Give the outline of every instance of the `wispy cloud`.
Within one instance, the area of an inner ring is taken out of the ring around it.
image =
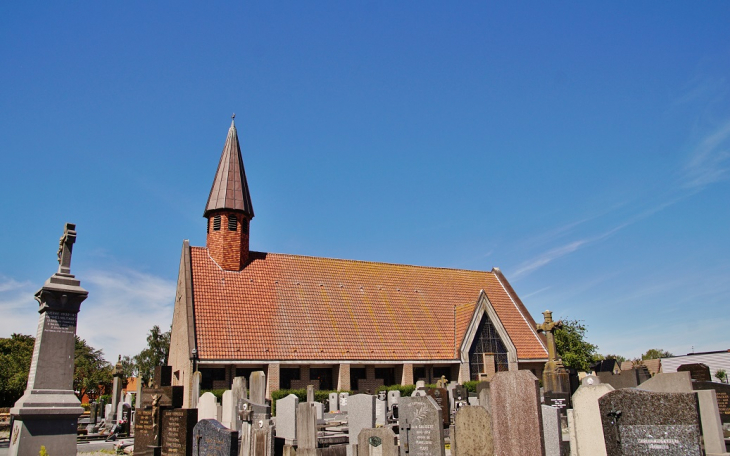
[[[95,348],[104,350],[106,360],[113,361],[118,354],[135,355],[145,347],[147,334],[154,324],[167,331],[171,323],[176,285],[175,281],[127,269],[77,271],[77,277],[81,279],[81,285],[89,291],[89,298],[82,304],[78,319],[77,334]],[[0,337],[8,337],[13,333],[35,335],[38,321],[38,305],[32,296],[40,285],[0,275]]]
[[[682,187],[688,189],[700,189],[710,184],[724,180],[728,177],[730,153],[730,119],[722,124],[711,133],[704,137],[693,150],[687,163],[684,168]]]
[[[153,325],[158,325],[164,331],[169,329],[172,319],[172,313],[176,285],[174,281],[128,269],[118,270],[96,270],[83,273],[84,285],[90,292],[88,300],[83,304],[79,317],[78,335],[95,347],[103,349],[107,359],[111,360],[118,355],[135,355],[145,347],[147,334]]]

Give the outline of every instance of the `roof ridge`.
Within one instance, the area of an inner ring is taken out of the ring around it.
[[[429,266],[400,263],[384,262],[365,260],[361,260],[330,257],[324,257],[309,255],[295,254],[272,252],[255,251],[251,250],[251,254],[257,254],[274,255],[317,259],[341,261],[345,262],[364,263],[379,265],[406,266],[416,268],[454,271],[471,272],[490,274],[494,274],[492,269],[488,271],[482,270],[477,270],[461,268],[454,268],[434,266]],[[190,246],[194,249],[199,249],[208,250],[208,247],[196,246]]]

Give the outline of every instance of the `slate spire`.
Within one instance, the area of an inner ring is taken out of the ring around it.
[[[245,173],[237,132],[233,118],[235,118],[235,113],[232,117],[232,121],[223,150],[204,213],[203,217],[209,217],[212,211],[225,210],[242,211],[249,220],[254,217],[254,213]]]

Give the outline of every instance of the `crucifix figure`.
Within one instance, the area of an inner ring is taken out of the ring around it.
[[[57,253],[59,265],[58,274],[70,274],[70,270],[72,251],[76,238],[75,224],[66,223],[63,236],[59,239],[59,248]]]
[[[536,325],[537,332],[545,332],[547,339],[547,344],[549,359],[549,361],[557,361],[557,355],[554,334],[554,329],[559,329],[563,327],[562,321],[554,322],[552,319],[552,311],[547,310],[543,312],[544,318],[544,323]]]

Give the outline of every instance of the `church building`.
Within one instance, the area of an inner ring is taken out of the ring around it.
[[[412,384],[421,379],[432,384],[442,376],[459,382],[489,378],[497,371],[529,369],[539,378],[548,356],[544,336],[536,331],[536,323],[500,270],[476,271],[250,251],[249,236],[255,236],[254,211],[243,164],[236,127],[232,121],[203,215],[207,220],[207,241],[204,247],[190,246],[187,240],[183,242],[176,293],[169,358],[175,385],[185,385],[184,407],[191,403],[192,373],[199,369],[202,375],[201,389],[229,388],[233,379],[261,369],[267,374],[267,397],[277,389],[303,388],[312,383],[316,388],[375,392],[379,385]]]

